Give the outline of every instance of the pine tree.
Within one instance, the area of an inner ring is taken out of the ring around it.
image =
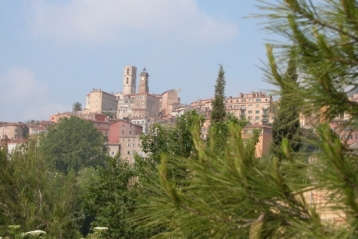
[[[157,176],[142,185],[147,191],[146,200],[141,203],[141,216],[137,219],[145,227],[161,227],[155,238],[250,238],[254,239],[269,238],[329,238],[358,238],[358,158],[357,153],[349,149],[331,129],[327,123],[315,127],[315,132],[319,138],[316,143],[319,150],[307,154],[295,153],[290,146],[290,139],[285,138],[281,140],[282,161],[275,155],[257,160],[254,156],[255,137],[249,142],[244,142],[241,137],[240,128],[236,125],[230,125],[223,155],[201,139],[198,127],[194,127],[193,134],[197,154],[187,158],[162,156]],[[324,0],[320,1],[300,0],[279,0],[274,3],[261,1],[263,10],[267,11],[268,29],[285,37],[288,42],[273,46],[273,51],[268,54],[269,59],[278,65],[270,70],[271,77],[285,93],[291,95],[300,112],[307,114],[321,114],[322,122],[326,122],[345,112],[351,115],[351,119],[345,124],[354,129],[358,114],[358,104],[349,99],[349,93],[357,89],[358,37],[358,15],[357,0]],[[290,78],[282,77],[281,70],[286,70],[292,56],[295,61],[298,77],[297,83],[293,84]],[[182,171],[187,174],[184,178],[172,177],[171,170],[178,166],[187,169]],[[326,211],[331,211],[331,216],[340,216],[341,222],[330,221],[323,217]],[[312,198],[312,194],[318,194],[322,204],[318,205]],[[209,134],[211,140],[218,139]],[[293,48],[295,55],[291,55]]]

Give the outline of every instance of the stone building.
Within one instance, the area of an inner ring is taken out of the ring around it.
[[[162,118],[168,116],[175,111],[177,106],[180,105],[180,99],[176,90],[170,90],[166,91],[162,94],[154,94],[149,92],[149,74],[144,67],[143,71],[140,74],[139,84],[137,90],[137,67],[130,65],[124,67],[123,80],[123,91],[116,94],[111,94],[98,89],[94,89],[86,96],[85,112],[94,113],[105,113],[111,115],[113,119],[124,119],[129,120],[133,123],[141,125],[144,133],[152,123],[156,122]]]
[[[121,160],[127,160],[131,163],[134,163],[134,158],[135,154],[143,155],[142,151],[141,146],[140,136],[142,135],[142,128],[129,122],[125,120],[117,120],[110,123],[108,134],[108,141],[107,146],[109,153],[109,155],[113,157],[119,153]]]
[[[21,140],[27,138],[29,131],[28,127],[23,123],[13,123],[3,122],[1,123],[0,124],[0,140],[2,139],[17,140]]]
[[[248,120],[252,124],[267,124],[272,123],[273,119],[272,109],[272,105],[273,101],[271,96],[269,96],[262,92],[253,92],[245,94],[241,93],[238,97],[229,97],[225,98],[225,107],[227,113],[231,113],[240,119],[244,119]],[[192,102],[190,105],[191,108],[196,110],[201,113],[208,119],[212,110],[212,99],[205,99]]]
[[[118,102],[117,114],[116,115],[117,119],[128,119],[133,123],[141,126],[145,133],[151,124],[160,120],[164,115],[168,115],[175,110],[176,106],[180,104],[180,99],[176,90],[169,90],[161,94],[152,94],[149,90],[149,74],[144,67],[140,75],[138,90],[136,92],[136,82],[137,68],[134,66],[126,66],[124,69],[123,88],[122,92],[116,94]]]
[[[176,110],[180,105],[180,99],[177,90],[172,89],[167,91],[166,91],[160,95],[160,107],[161,117],[166,117],[170,115],[171,113],[176,111]]]
[[[50,116],[50,122],[53,123],[58,123],[61,119],[73,117],[77,117],[83,119],[83,120],[87,120],[93,123],[94,127],[106,137],[108,136],[109,125],[110,123],[110,119],[107,115],[100,113],[96,113],[85,111],[79,111],[75,112],[70,112],[58,113]]]
[[[123,81],[123,92],[122,92],[124,96],[129,95],[134,95],[136,92],[136,78],[137,68],[134,66],[133,66],[127,65],[129,66],[125,66],[124,70]]]
[[[102,89],[94,89],[87,95],[86,100],[85,111],[87,111],[91,113],[109,113],[115,115],[117,111],[117,107],[118,101],[116,96],[114,95],[101,90]]]
[[[302,128],[308,129],[312,129],[316,127],[321,123],[328,123],[331,128],[340,138],[342,142],[347,146],[353,149],[358,150],[358,129],[355,127],[347,126],[347,122],[349,122],[353,117],[347,113],[344,113],[331,120],[326,119],[325,112],[325,107],[323,107],[318,111],[309,115],[301,113],[299,120],[301,129]],[[358,93],[354,93],[349,96],[349,100],[353,102],[358,102]]]
[[[71,116],[74,116],[72,112],[62,112],[64,113],[59,113],[53,114],[51,115],[49,121],[50,119],[50,122],[54,123],[58,123],[61,119],[73,117]]]
[[[27,126],[29,130],[29,136],[42,134],[47,132],[49,127],[54,123],[50,121],[36,121],[34,122],[28,123]]]
[[[255,131],[257,131],[259,136],[258,141],[255,147],[255,155],[257,158],[261,158],[263,156],[267,155],[270,151],[272,143],[272,128],[271,126],[263,125],[247,125],[242,131],[242,137],[244,140],[253,137]]]

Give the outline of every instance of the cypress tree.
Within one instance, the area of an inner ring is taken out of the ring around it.
[[[212,102],[211,122],[214,123],[223,122],[225,119],[226,114],[225,107],[225,93],[224,95],[225,87],[225,73],[222,65],[220,65],[219,71],[215,87],[215,96],[213,101]]]
[[[297,74],[295,58],[295,54],[293,50],[290,53],[290,58],[288,62],[286,71],[284,74],[280,74],[273,56],[272,47],[268,45],[267,48],[267,53],[269,64],[269,76],[272,77],[271,82],[272,82],[280,87],[280,96],[279,109],[275,116],[272,129],[273,143],[273,149],[277,154],[284,138],[288,139],[290,146],[295,152],[299,150],[300,146],[300,141],[299,106],[300,104],[298,99],[294,96],[290,90],[297,85]]]

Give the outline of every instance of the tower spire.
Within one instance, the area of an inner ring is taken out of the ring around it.
[[[149,76],[148,71],[147,73],[146,68],[144,68],[140,75],[140,80],[138,92],[140,94],[148,94],[149,92],[148,82]]]
[[[131,95],[135,94],[136,90],[136,76],[137,68],[134,66],[129,65],[124,67],[123,86],[123,95]]]

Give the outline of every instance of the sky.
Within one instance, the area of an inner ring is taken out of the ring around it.
[[[110,92],[118,92],[122,90],[122,79],[124,65],[136,65],[139,71],[145,67],[150,75],[149,86],[151,93],[161,93],[169,89],[180,89],[181,103],[189,103],[194,100],[212,97],[219,65],[222,64],[226,73],[226,96],[236,96],[240,92],[267,90],[272,86],[264,82],[264,76],[261,68],[265,59],[264,44],[271,38],[263,29],[262,20],[247,17],[259,13],[254,0],[73,0],[3,0],[0,9],[0,121],[8,121],[47,120],[52,113],[70,111],[74,102],[85,103],[86,94],[95,88]]]

